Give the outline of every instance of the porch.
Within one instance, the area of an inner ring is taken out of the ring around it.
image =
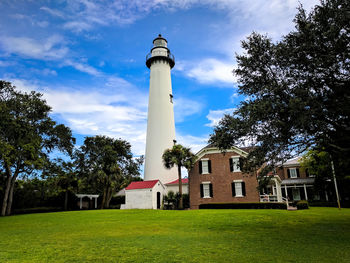
[[[281,182],[282,182],[278,175],[276,175],[271,178],[269,183],[265,188],[261,194],[260,192],[260,202],[284,202],[281,189]]]

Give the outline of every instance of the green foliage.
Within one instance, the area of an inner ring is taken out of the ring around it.
[[[101,208],[108,208],[112,196],[129,182],[132,178],[140,175],[140,166],[143,161],[143,157],[134,159],[131,150],[131,145],[126,141],[119,139],[115,139],[104,136],[97,136],[93,137],[86,137],[84,144],[79,151],[77,151],[75,156],[77,167],[81,180],[79,190],[87,193],[102,194],[102,201]]]
[[[297,202],[296,205],[296,206],[298,210],[309,209],[309,205],[307,201],[305,200],[301,200]]]
[[[257,146],[248,156],[249,163],[243,170],[250,171],[267,162],[271,169],[279,162],[290,158],[294,155],[298,155],[311,147],[322,149],[331,155],[335,163],[341,170],[350,171],[350,129],[349,125],[350,107],[350,47],[349,0],[324,0],[307,15],[301,7],[294,20],[296,29],[275,43],[267,36],[253,33],[241,44],[246,53],[237,56],[238,67],[234,72],[238,78],[239,86],[239,93],[247,97],[232,115],[226,115],[215,129],[210,141],[222,149],[227,149],[232,146],[249,140],[251,145]]]
[[[243,203],[213,203],[203,204],[199,205],[199,209],[287,209],[287,207],[285,203],[271,203],[267,202],[251,203],[245,203],[241,202]]]
[[[332,159],[329,153],[323,150],[311,149],[302,157],[300,162],[302,169],[307,170],[310,175],[315,175],[315,189],[324,191],[328,187],[330,182],[333,181],[332,167],[331,166]],[[338,157],[335,167],[335,172],[339,187],[338,186],[339,193],[342,198],[350,198],[350,178],[349,171],[345,169],[350,165],[346,163],[350,161],[343,158],[339,159]],[[333,189],[333,183],[332,186]]]
[[[42,98],[42,94],[33,91],[29,93],[23,93],[18,90],[8,82],[4,81],[0,81],[0,117],[1,121],[0,130],[0,167],[1,175],[6,177],[6,181],[3,192],[3,198],[1,215],[10,214],[11,210],[14,189],[16,180],[19,176],[23,177],[34,173],[34,171],[41,170],[50,158],[49,154],[55,149],[66,153],[71,154],[75,140],[72,136],[71,130],[63,125],[58,124],[50,118],[49,114],[51,109]]]
[[[162,157],[164,166],[168,169],[170,169],[176,165],[178,170],[179,190],[179,203],[178,207],[179,209],[183,209],[182,187],[181,167],[185,167],[188,171],[189,170],[193,167],[195,160],[195,155],[191,152],[190,148],[187,148],[179,144],[176,144],[170,149],[165,150]]]
[[[17,215],[21,214],[25,214],[40,213],[57,212],[64,210],[61,208],[63,207],[33,207],[35,208],[30,208],[14,209],[14,213],[12,213]]]
[[[294,211],[263,209],[256,210],[252,209],[171,211],[159,210],[95,210],[24,215],[0,218],[0,257],[2,262],[136,262],[186,262],[190,263],[207,262],[337,262],[348,262],[350,258],[350,209],[311,208],[307,210]]]
[[[180,206],[180,196],[179,192],[176,192],[176,195],[173,191],[169,191],[167,195],[165,195],[163,200],[164,202],[164,208],[165,210],[182,209],[178,206]],[[183,206],[183,208],[189,208],[189,195],[187,194],[182,194]]]
[[[63,160],[59,158],[53,161],[55,162],[50,162],[46,165],[44,171],[43,169],[42,177],[46,178],[52,187],[51,187],[50,191],[59,193],[63,192],[65,196],[64,201],[64,205],[63,203],[64,210],[68,210],[68,201],[69,193],[73,193],[77,191],[78,185],[78,175],[75,169],[75,165],[71,162],[67,161],[63,161]]]

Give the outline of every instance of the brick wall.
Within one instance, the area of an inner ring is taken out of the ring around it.
[[[298,168],[299,170],[299,177],[297,178],[308,178],[304,169],[300,168],[300,166],[298,165],[294,166],[286,167],[278,167],[276,170],[277,173],[282,180],[287,179],[288,179],[288,171],[286,171],[290,168]]]
[[[189,173],[190,179],[190,205],[191,209],[198,209],[200,204],[211,203],[245,202],[259,202],[259,194],[257,190],[258,183],[255,176],[238,172],[230,172],[230,166],[229,159],[233,156],[238,156],[238,154],[233,152],[227,152],[226,154],[218,153],[207,154],[200,158],[208,158],[211,162],[211,174],[199,174],[199,161],[197,161]],[[232,194],[231,184],[234,180],[242,180],[245,182],[246,196],[242,197],[233,197]],[[211,182],[213,189],[213,198],[201,198],[200,193],[200,183],[209,181]]]

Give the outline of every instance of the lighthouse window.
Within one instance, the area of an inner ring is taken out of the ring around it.
[[[170,102],[173,103],[173,95],[171,94],[169,94],[170,98]]]

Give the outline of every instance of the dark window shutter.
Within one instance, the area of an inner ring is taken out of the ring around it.
[[[235,189],[235,184],[233,181],[231,184],[232,191],[232,195],[233,197],[236,196]]]
[[[199,161],[199,173],[202,174],[202,161]]]
[[[202,199],[204,195],[203,192],[203,184],[200,184],[200,195]]]
[[[230,168],[230,172],[233,172],[233,160],[231,157],[229,160]]]
[[[242,184],[242,195],[245,196],[246,196],[245,182],[240,183]]]
[[[208,160],[208,172],[211,173],[211,160]]]
[[[210,197],[213,197],[213,189],[212,184],[209,184]]]
[[[307,167],[305,170],[306,177],[309,177],[309,169]]]
[[[296,168],[297,177],[300,177],[299,170],[300,169]]]
[[[287,169],[288,178],[290,178],[290,171],[291,170]]]

